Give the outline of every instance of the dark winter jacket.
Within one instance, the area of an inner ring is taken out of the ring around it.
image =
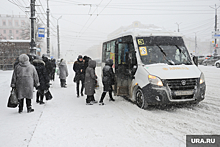
[[[35,68],[32,64],[30,64],[28,56],[25,54],[21,54],[19,57],[19,64],[15,67],[12,78],[11,82],[11,86],[12,88],[16,88],[17,92],[18,99],[29,98],[27,99],[32,99],[33,97],[33,88],[36,87],[40,86],[39,80],[37,72]]]
[[[104,91],[112,91],[112,86],[114,83],[114,74],[112,66],[113,65],[113,61],[112,59],[108,59],[107,58],[106,63],[103,69],[103,73],[102,82],[104,86]]]
[[[85,79],[85,94],[88,95],[94,95],[95,91],[95,86],[97,85],[95,85],[97,77],[95,73],[96,61],[92,60],[90,60],[88,64],[88,66],[86,70]]]
[[[83,57],[84,63],[84,71],[86,71],[86,69],[88,66],[89,59],[90,61],[91,59],[91,58],[87,56],[85,56]]]
[[[62,61],[59,65],[59,72],[60,70],[59,74],[59,78],[62,79],[66,79],[66,78],[68,75],[68,71],[67,67],[66,62],[67,61],[63,60]]]
[[[51,63],[48,58],[48,57],[43,56],[42,58],[45,64],[46,71],[48,75],[49,77],[52,72],[52,68]]]
[[[84,80],[85,76],[85,72],[84,63],[83,61],[79,61],[79,59],[76,59],[78,60],[74,62],[73,69],[75,71],[75,75],[76,81],[77,82],[80,80]]]
[[[49,80],[50,82],[48,74],[46,72],[45,63],[40,59],[34,59],[33,61],[33,65],[34,65],[38,74],[40,84],[41,85],[37,88],[42,91],[44,90],[48,90],[49,86]]]
[[[51,62],[52,74],[54,74],[56,70],[56,64],[55,59],[52,59]]]

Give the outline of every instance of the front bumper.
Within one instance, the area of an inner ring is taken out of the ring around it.
[[[205,94],[206,86],[205,82],[202,84],[197,84],[196,88],[192,89],[191,92],[193,89],[193,94],[189,95],[190,94],[184,95],[175,95],[176,91],[171,90],[168,85],[160,87],[150,84],[147,85],[142,88],[143,93],[147,103],[150,105],[161,105],[174,104],[193,103],[197,103],[201,101],[205,98]]]

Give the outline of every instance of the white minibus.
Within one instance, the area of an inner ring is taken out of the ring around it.
[[[103,43],[102,50],[102,67],[104,67],[106,59],[113,59],[113,67],[115,74],[114,94],[118,96],[122,96],[127,98],[138,105],[138,107],[145,109],[150,105],[157,105],[180,104],[187,103],[192,104],[196,104],[204,99],[206,87],[204,75],[192,60],[180,34],[176,32],[168,32],[156,30],[154,31],[146,29],[135,28],[133,29],[127,30],[111,38],[107,41]]]

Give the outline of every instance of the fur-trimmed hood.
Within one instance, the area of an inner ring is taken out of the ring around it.
[[[34,59],[33,61],[33,65],[43,64],[45,67],[45,62],[43,60],[39,59]]]

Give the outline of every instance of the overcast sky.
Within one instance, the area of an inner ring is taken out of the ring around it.
[[[181,33],[186,36],[194,38],[196,32],[198,39],[204,39],[211,40],[211,32],[214,31],[214,26],[215,10],[210,7],[220,6],[220,0],[75,0],[49,0],[50,15],[54,16],[49,18],[51,19],[51,45],[56,47],[56,28],[57,22],[55,18],[63,17],[59,20],[60,30],[60,41],[62,50],[75,50],[76,52],[80,52],[94,45],[99,44],[104,40],[106,40],[107,35],[122,26],[126,26],[130,25],[135,21],[139,21],[143,24],[153,24],[171,31],[177,31],[178,25]],[[7,0],[1,0],[0,10],[0,14],[29,15],[31,14],[27,12],[30,8],[24,8],[30,5],[30,0],[10,0],[11,2]],[[46,24],[46,14],[47,0],[36,0],[36,4],[41,6],[36,7],[37,12],[36,12],[42,23]],[[220,13],[220,7],[218,10],[218,16]]]

